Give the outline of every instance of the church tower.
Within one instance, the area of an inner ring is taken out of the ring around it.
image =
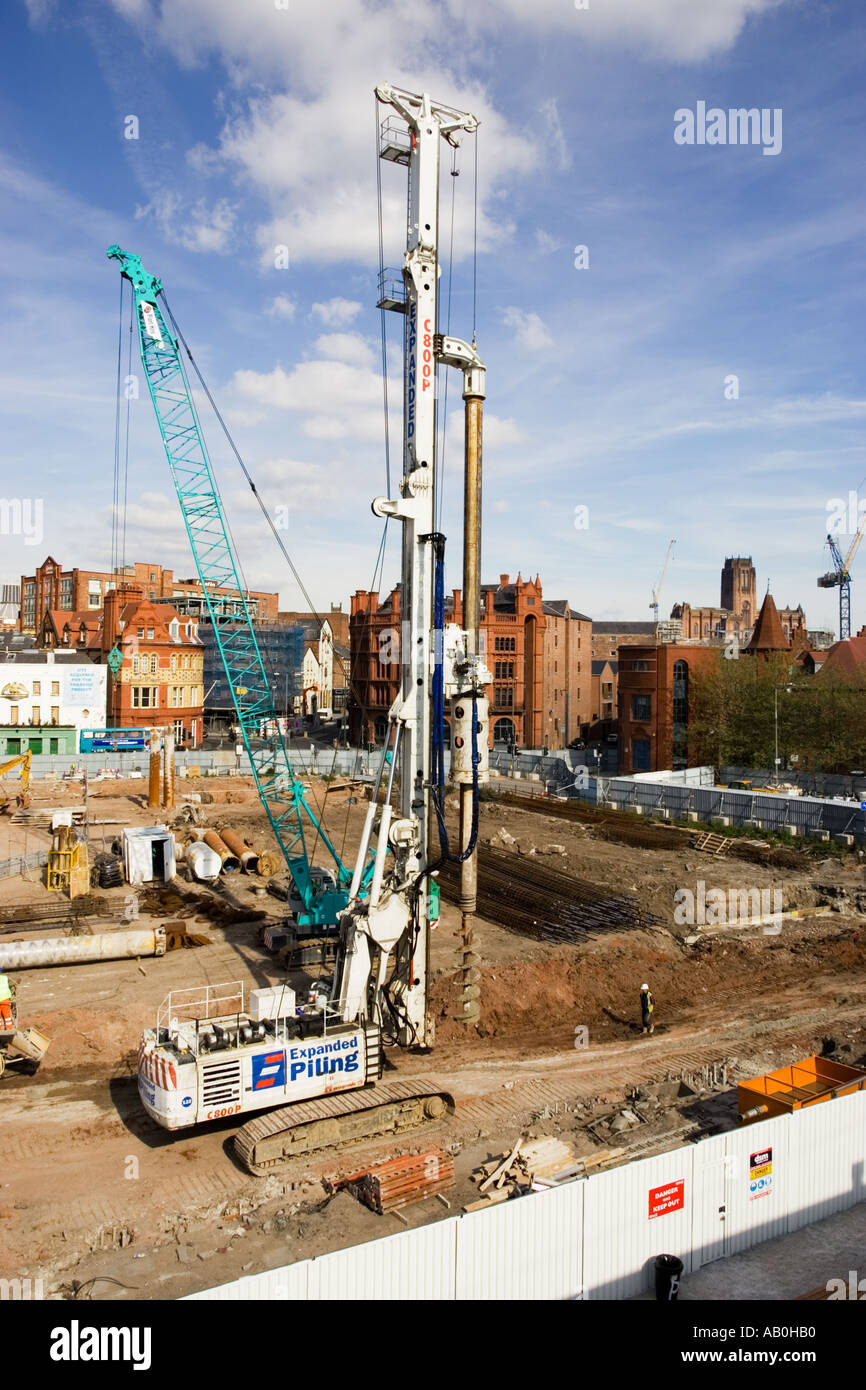
[[[741,631],[750,630],[755,625],[757,608],[756,597],[756,574],[751,557],[727,557],[721,573],[721,607],[732,613],[735,625]]]

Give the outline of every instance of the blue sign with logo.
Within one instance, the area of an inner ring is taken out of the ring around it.
[[[254,1055],[252,1059],[252,1068],[253,1090],[257,1090],[275,1087],[284,1087],[286,1083],[286,1064],[285,1051],[277,1051]]]
[[[189,1107],[192,1103],[192,1097],[188,1095],[183,1097],[182,1102],[182,1107]]]

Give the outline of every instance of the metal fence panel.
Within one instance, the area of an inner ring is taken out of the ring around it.
[[[798,1151],[790,1148],[790,1116],[782,1117],[749,1125],[739,1130],[726,1133],[726,1161],[728,1166],[725,1209],[725,1256],[730,1255],[786,1233],[788,1228],[788,1213],[795,1198]],[[768,1153],[767,1162],[760,1161]]]
[[[454,1300],[457,1219],[453,1218],[317,1258],[310,1263],[308,1297],[312,1299],[337,1300]]]
[[[726,1134],[722,1134],[701,1140],[695,1147],[693,1161],[693,1201],[691,1243],[693,1270],[724,1256],[727,1181],[729,1165],[726,1160]]]
[[[791,1130],[790,1146],[797,1155],[796,1188],[789,1206],[788,1231],[794,1231],[866,1199],[866,1092],[858,1092],[794,1112],[788,1120]]]
[[[460,1300],[559,1300],[579,1297],[582,1288],[583,1196],[586,1183],[582,1180],[526,1198],[507,1201],[491,1209],[465,1215],[457,1223],[456,1297]]]
[[[640,1160],[587,1179],[584,1203],[584,1297],[594,1300],[629,1298],[652,1286],[654,1257],[665,1252],[680,1255],[687,1273],[691,1271],[691,1239],[693,1191],[693,1148],[688,1147]]]

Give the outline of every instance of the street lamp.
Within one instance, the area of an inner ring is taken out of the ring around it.
[[[790,694],[792,690],[792,685],[787,682],[774,685],[774,778],[776,785],[778,785],[780,760],[779,752],[778,733],[778,691],[783,688]]]

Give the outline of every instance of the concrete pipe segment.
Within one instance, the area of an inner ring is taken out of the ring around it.
[[[219,832],[223,842],[233,854],[237,856],[244,872],[255,874],[259,872],[259,855],[235,832],[227,829]]]
[[[216,831],[208,830],[203,837],[204,842],[219,855],[223,869],[226,873],[240,870],[240,860],[231,850]]]
[[[164,955],[166,948],[165,931],[161,928],[142,930],[124,930],[94,935],[63,938],[43,938],[22,942],[3,942],[0,946],[0,970],[4,971],[61,964],[71,964],[128,958]]]
[[[187,845],[185,852],[185,860],[191,867],[196,878],[202,881],[212,881],[218,878],[222,865],[219,854],[213,849],[202,841],[194,841]]]

